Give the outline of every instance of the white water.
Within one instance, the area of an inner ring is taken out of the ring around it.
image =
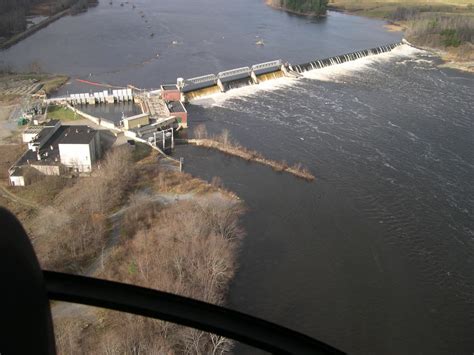
[[[373,63],[396,60],[402,58],[419,62],[430,62],[425,59],[417,59],[417,55],[425,55],[429,53],[406,44],[404,44],[393,49],[392,51],[360,58],[355,60],[339,64],[332,65],[324,68],[307,71],[302,74],[303,78],[322,81],[327,81],[338,82],[341,77],[360,75],[360,71],[370,70]],[[223,107],[226,101],[238,98],[240,99],[260,94],[263,91],[273,91],[282,89],[293,86],[299,82],[298,78],[284,77],[266,81],[257,85],[244,86],[239,88],[230,90],[224,93],[219,93],[201,97],[190,102],[196,105],[207,107]]]
[[[263,91],[267,92],[282,89],[291,86],[297,82],[297,78],[282,77],[272,80],[268,80],[257,85],[251,85],[229,90],[229,91],[223,93],[219,93],[201,97],[190,102],[193,104],[208,107],[216,106],[221,107],[226,101],[237,98],[243,98],[256,95]]]
[[[301,74],[306,78],[324,81],[337,81],[342,76],[359,75],[361,71],[371,69],[371,65],[378,62],[383,62],[395,60],[402,58],[416,59],[417,56],[421,54],[427,54],[427,52],[413,47],[406,44],[404,44],[395,48],[391,51],[375,55],[371,55],[351,61],[305,72]]]

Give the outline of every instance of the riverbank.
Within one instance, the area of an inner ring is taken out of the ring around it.
[[[308,10],[299,10],[292,8],[288,6],[284,6],[284,1],[280,0],[265,0],[266,5],[274,9],[302,16],[324,17],[326,14],[326,9],[324,3],[327,1],[320,1],[316,9],[310,9],[313,3],[309,2]],[[304,8],[304,4],[302,4],[301,7]]]
[[[35,4],[30,10],[26,10],[29,15],[40,16],[46,16],[46,18],[38,23],[33,25],[21,32],[15,33],[5,40],[0,43],[0,50],[6,49],[28,37],[64,16],[76,14],[80,12],[85,11],[88,7],[98,5],[98,0],[76,0],[71,2],[67,5],[60,5],[51,3],[51,1],[45,1]],[[17,18],[16,21],[19,22],[26,19],[26,15],[25,18]],[[18,12],[14,14],[18,17]]]
[[[428,4],[413,0],[396,0],[389,3],[383,3],[373,0],[358,1],[352,0],[330,0],[329,9],[346,13],[385,20],[389,22],[385,27],[390,31],[401,31],[405,33],[405,37],[409,42],[422,49],[432,52],[441,58],[444,62],[443,66],[474,73],[474,45],[471,40],[474,32],[474,5],[467,0],[437,0]]]
[[[170,169],[159,160],[159,156],[145,145],[137,144],[134,149],[127,145],[112,149],[101,162],[101,168],[90,177],[69,179],[57,176],[38,176],[30,185],[20,188],[6,186],[6,178],[0,184],[0,204],[15,213],[28,231],[42,267],[46,269],[88,275],[157,289],[216,304],[223,304],[226,300],[228,287],[237,267],[237,252],[244,233],[240,225],[240,218],[244,211],[243,202],[234,194],[224,188],[217,177],[210,183]],[[137,317],[130,323],[130,315],[77,305],[55,303],[52,309],[57,347],[61,353],[72,353],[79,348],[86,353],[101,353],[112,343],[117,353],[129,353],[138,348],[145,353],[176,353],[183,349],[194,349],[196,353],[219,353],[228,351],[233,344],[227,339],[173,324]],[[11,157],[1,163],[5,168],[17,156],[10,148]]]
[[[0,50],[6,49],[10,47],[40,30],[64,16],[70,13],[70,9],[67,9],[49,17],[37,24],[32,26],[26,30],[20,33],[14,35],[7,40],[0,44]]]

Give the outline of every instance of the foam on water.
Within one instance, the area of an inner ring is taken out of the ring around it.
[[[391,51],[375,55],[372,55],[343,63],[334,65],[319,69],[312,70],[302,73],[305,78],[323,81],[338,81],[338,78],[344,76],[351,76],[356,75],[361,71],[369,69],[372,64],[376,63],[400,58],[400,57],[418,60],[420,59],[415,59],[418,55],[427,53],[427,52],[413,47],[406,44],[404,44],[395,48]],[[401,63],[405,64],[405,60]],[[425,60],[423,61],[430,62]]]
[[[368,70],[373,63],[401,58],[411,58],[408,60],[414,60],[420,63],[430,62],[424,59],[415,58],[421,54],[426,54],[427,52],[413,47],[406,44],[404,44],[395,48],[389,52],[373,55],[347,62],[305,72],[301,75],[305,78],[323,81],[338,81],[338,77],[356,75],[361,71]],[[193,104],[205,107],[219,106],[223,106],[226,101],[238,98],[241,99],[245,97],[256,95],[262,91],[273,91],[292,86],[298,82],[297,78],[282,77],[273,80],[269,80],[256,85],[245,86],[235,89],[230,90],[224,93],[219,93],[201,97],[190,101]]]
[[[242,99],[246,97],[255,95],[263,91],[272,91],[282,89],[292,85],[297,81],[297,79],[288,77],[282,77],[275,79],[262,82],[256,85],[251,85],[229,90],[229,91],[223,93],[219,93],[203,97],[190,101],[190,103],[201,106],[206,107],[219,106],[223,106],[226,101],[237,98]]]

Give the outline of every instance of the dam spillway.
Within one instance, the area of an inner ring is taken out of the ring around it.
[[[181,92],[183,101],[188,102],[198,98],[224,92],[244,86],[255,85],[265,81],[276,79],[285,76],[297,77],[306,72],[344,63],[366,57],[389,52],[403,44],[410,44],[405,41],[380,46],[326,58],[318,59],[305,63],[293,65],[294,64],[284,63],[281,59],[253,65],[250,67],[243,67],[220,72],[217,74],[211,74],[188,79],[179,78],[177,82]]]
[[[369,56],[374,55],[390,52],[395,48],[403,44],[403,42],[399,42],[369,49],[366,49],[349,53],[331,57],[322,59],[315,60],[310,62],[296,65],[289,65],[289,69],[298,73],[302,73],[310,70],[314,70],[355,60]]]

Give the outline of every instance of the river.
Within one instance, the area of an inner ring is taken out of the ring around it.
[[[185,170],[204,179],[220,176],[225,185],[244,199],[249,209],[243,221],[247,232],[240,254],[240,267],[229,291],[228,306],[299,330],[352,354],[471,354],[474,350],[474,282],[472,274],[474,263],[474,76],[436,67],[439,59],[404,45],[390,53],[308,73],[300,80],[286,78],[258,87],[244,88],[188,106],[191,128],[203,122],[212,133],[227,128],[237,141],[272,158],[304,163],[318,177],[311,183],[208,150],[181,145],[173,154],[185,157]],[[121,6],[104,1],[81,16],[65,17],[0,54],[0,61],[21,69],[36,61],[47,71],[65,73],[74,78],[151,88],[165,81],[174,82],[177,77],[191,77],[279,58],[297,63],[398,41],[402,35],[384,31],[383,22],[332,12],[324,19],[309,19],[269,9],[260,0],[247,0],[223,3],[217,0],[160,2],[140,0]],[[60,93],[87,88],[73,80]],[[265,47],[254,45],[258,38],[264,39]],[[247,348],[237,347],[237,352],[253,353]]]

